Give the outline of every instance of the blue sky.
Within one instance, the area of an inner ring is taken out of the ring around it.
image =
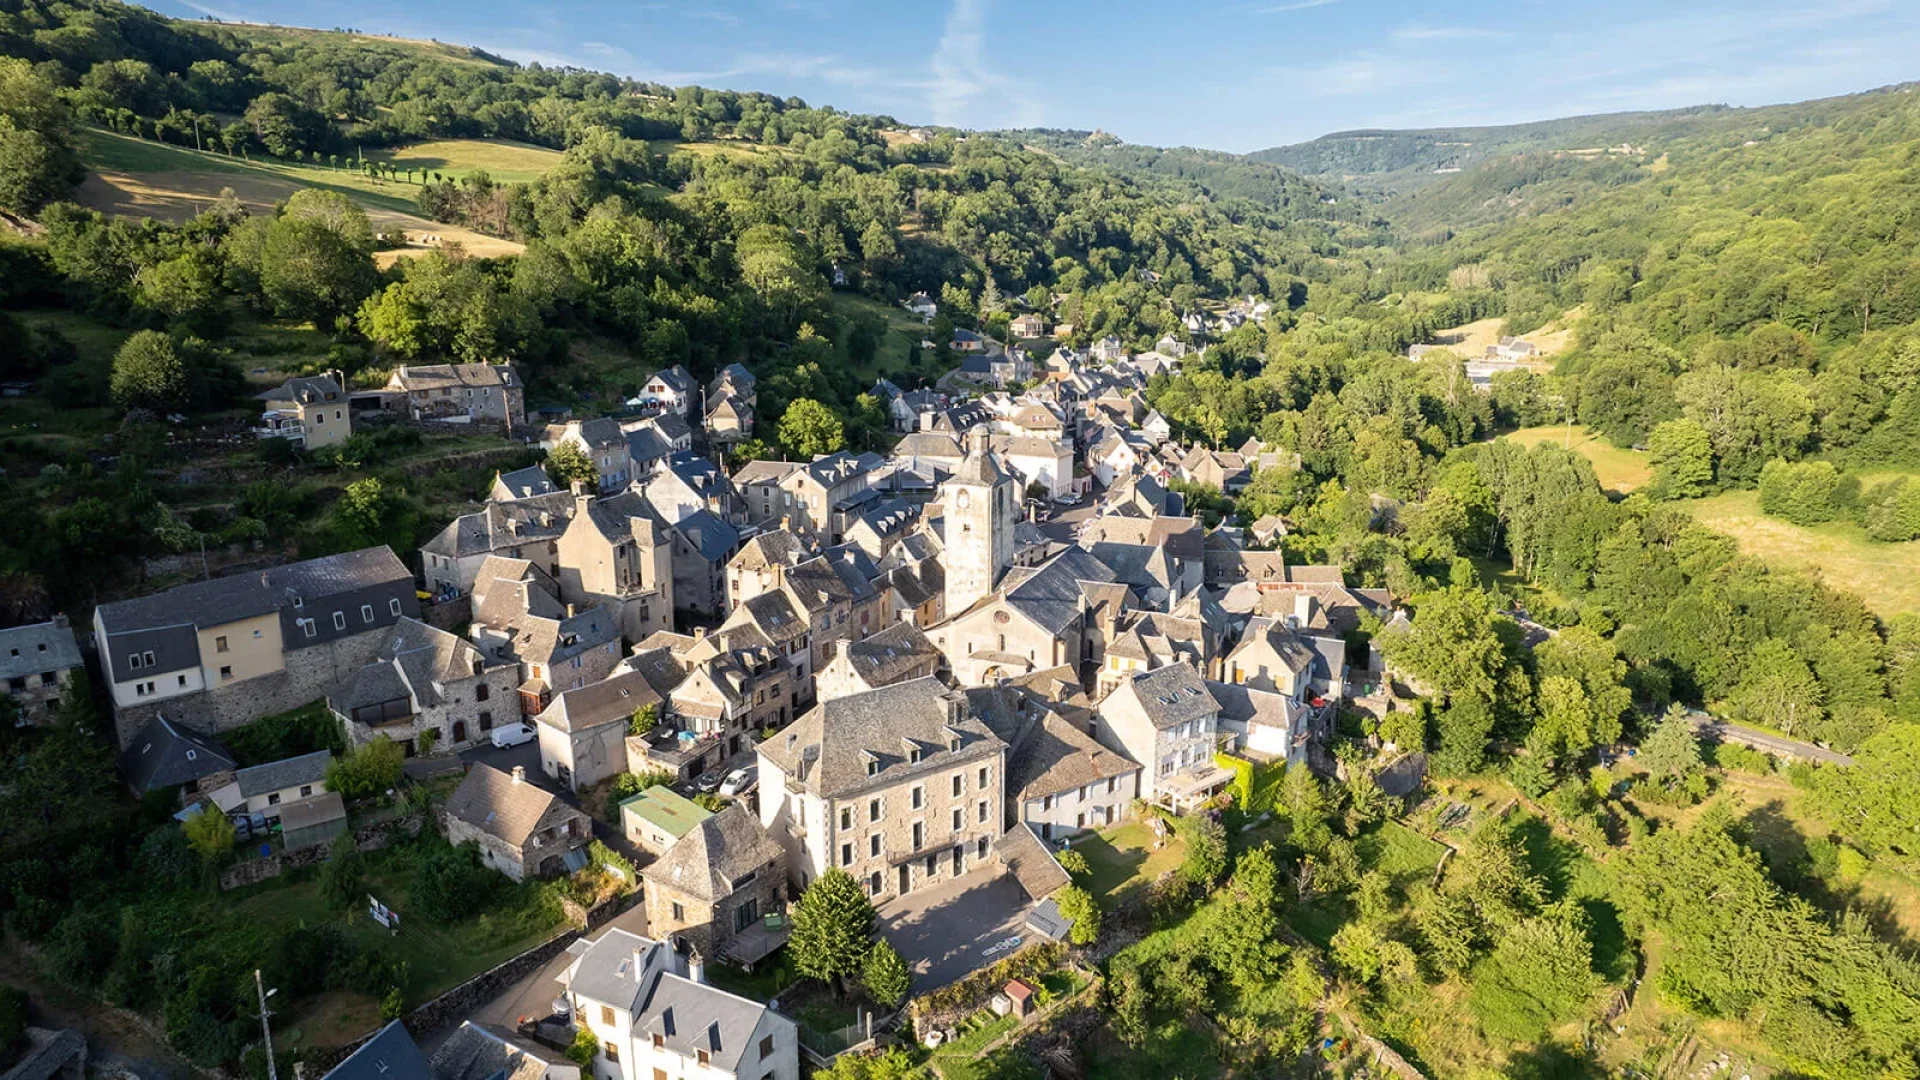
[[[1411,127],[1514,122],[1575,114],[1720,102],[1753,105],[1818,97],[1920,78],[1920,3],[1915,0],[1765,0],[1720,4],[1648,0],[1492,0],[1480,3],[1384,0],[1110,0],[1106,3],[985,0],[446,0],[148,0],[171,14],[358,29],[471,44],[523,61],[575,65],[664,82],[763,91],[911,121],[981,128],[1032,126],[1106,129],[1131,142],[1247,151],[1356,127]]]

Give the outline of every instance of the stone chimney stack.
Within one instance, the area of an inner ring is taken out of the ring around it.
[[[695,949],[689,951],[687,958],[689,980],[696,983],[704,983],[704,961],[699,951]]]
[[[990,433],[988,427],[984,424],[978,424],[969,430],[967,437],[967,453],[972,454],[984,454],[990,449]]]
[[[1295,595],[1293,613],[1297,628],[1304,629],[1310,626],[1315,610],[1315,597],[1310,593],[1302,592]]]

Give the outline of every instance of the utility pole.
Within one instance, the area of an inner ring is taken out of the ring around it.
[[[266,1006],[269,992],[265,990],[260,969],[254,971],[265,1047],[268,1080],[278,1080],[272,1045],[269,1018],[271,1014]]]

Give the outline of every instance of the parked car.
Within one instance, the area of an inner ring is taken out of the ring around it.
[[[719,794],[728,797],[738,797],[750,791],[757,786],[757,766],[746,766],[735,770],[726,777],[719,787]]]
[[[244,812],[239,812],[228,816],[234,828],[236,843],[250,840],[252,833],[249,816]]]
[[[701,773],[696,782],[696,787],[699,792],[705,794],[713,793],[720,788],[724,778],[722,773],[717,770]]]
[[[523,721],[494,728],[490,736],[491,742],[494,747],[503,749],[521,745],[533,740],[537,736],[532,724]]]

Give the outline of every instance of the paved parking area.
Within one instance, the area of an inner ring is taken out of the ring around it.
[[[955,880],[893,900],[877,910],[880,933],[897,948],[913,972],[915,994],[943,986],[1001,958],[1035,935],[1023,926],[1032,904],[1011,873],[996,864],[970,872]]]

